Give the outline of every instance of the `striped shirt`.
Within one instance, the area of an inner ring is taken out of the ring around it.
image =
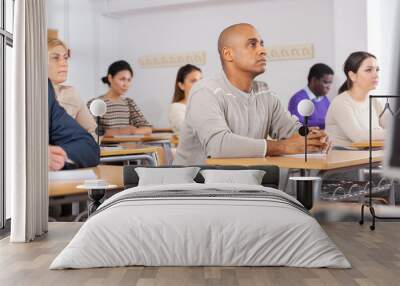
[[[87,103],[88,108],[94,99],[101,99],[106,103],[107,109],[106,113],[100,119],[99,129],[103,131],[108,129],[119,128],[123,128],[127,127],[131,125],[138,128],[141,127],[151,127],[151,124],[147,121],[142,113],[136,104],[131,98],[123,97],[116,101],[111,101],[104,95],[100,96],[91,100]]]

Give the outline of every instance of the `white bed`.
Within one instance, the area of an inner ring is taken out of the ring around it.
[[[193,183],[158,186],[146,186],[131,188],[115,195],[103,203],[98,210],[81,228],[73,239],[51,264],[50,269],[108,267],[135,265],[156,266],[277,266],[351,268],[350,264],[326,234],[315,219],[294,199],[281,191],[261,186],[232,184],[201,184]]]

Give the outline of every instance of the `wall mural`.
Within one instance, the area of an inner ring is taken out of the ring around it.
[[[270,61],[292,60],[305,59],[309,59],[314,57],[314,51],[313,44],[310,43],[306,44],[287,45],[279,46],[274,46],[266,47],[267,51],[267,59]]]
[[[200,65],[204,65],[206,62],[206,51],[193,51],[195,52],[179,53],[169,54],[147,55],[141,56],[138,60],[140,67],[145,68],[175,67],[180,66],[187,64]]]
[[[193,52],[166,54],[143,55],[138,60],[139,66],[142,68],[151,68],[174,67],[178,67],[186,64],[203,65],[206,63],[206,51],[193,51]],[[309,59],[314,57],[314,51],[313,44],[310,43],[306,44],[287,45],[277,46],[272,46],[266,47],[268,61],[296,60],[301,59]]]

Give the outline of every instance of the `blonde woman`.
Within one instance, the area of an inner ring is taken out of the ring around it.
[[[60,39],[48,39],[48,76],[54,87],[57,101],[66,111],[71,117],[75,119],[80,126],[81,126],[95,138],[97,138],[95,132],[96,124],[86,105],[82,102],[78,93],[75,88],[62,84],[67,80],[68,70],[69,51],[66,45]]]

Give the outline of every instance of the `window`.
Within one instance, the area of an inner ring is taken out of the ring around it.
[[[14,0],[0,0],[0,227],[2,230],[5,226],[6,221],[10,216],[10,194],[6,193],[5,188],[5,165],[4,161],[5,149],[4,143],[5,139],[4,133],[6,124],[5,123],[5,102],[10,95],[11,91],[11,80],[13,63],[12,62],[13,32],[14,10]]]
[[[6,14],[5,20],[5,24],[4,26],[6,31],[13,33],[13,29],[14,13],[14,0],[5,0],[5,16]]]

